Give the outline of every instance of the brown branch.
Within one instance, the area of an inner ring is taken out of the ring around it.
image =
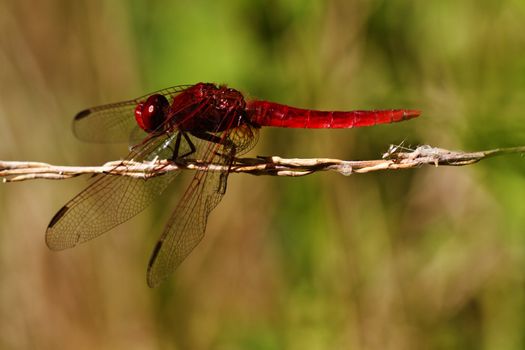
[[[513,153],[525,153],[525,146],[474,152],[451,151],[424,145],[412,150],[397,146],[391,146],[388,152],[380,160],[348,161],[325,158],[287,159],[276,156],[236,159],[229,171],[235,173],[246,173],[256,175],[291,176],[302,176],[321,171],[335,171],[345,175],[384,170],[392,170],[414,168],[424,165],[431,165],[462,166],[472,164],[486,158]],[[38,162],[0,161],[0,178],[5,182],[13,182],[37,179],[66,179],[85,174],[99,174],[104,173],[113,175],[134,177],[143,179],[161,175],[169,171],[188,170],[225,171],[229,167],[219,164],[210,164],[197,160],[186,160],[174,162],[166,160],[151,162],[117,161],[109,162],[101,166],[57,166]]]

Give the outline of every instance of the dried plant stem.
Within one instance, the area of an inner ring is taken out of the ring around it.
[[[233,173],[246,173],[256,175],[291,176],[302,176],[321,171],[335,171],[345,175],[383,170],[392,170],[414,168],[424,165],[433,165],[460,166],[472,164],[486,158],[513,153],[525,153],[525,146],[519,147],[494,149],[485,151],[471,152],[452,151],[425,145],[412,150],[406,149],[400,146],[391,146],[388,152],[383,155],[382,159],[374,160],[352,161],[324,158],[299,158],[287,159],[275,156],[236,159],[229,171]],[[226,166],[222,165],[205,163],[198,160],[186,159],[182,161],[173,162],[166,160],[160,160],[152,162],[116,161],[109,162],[101,166],[58,166],[37,162],[9,161],[0,161],[0,178],[5,182],[14,182],[37,179],[48,179],[57,180],[70,178],[85,174],[99,174],[104,173],[119,176],[128,176],[146,179],[150,177],[159,176],[167,172],[181,170],[191,170],[224,171]]]

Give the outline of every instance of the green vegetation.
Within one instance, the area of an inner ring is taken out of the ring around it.
[[[147,212],[98,239],[63,253],[48,252],[43,240],[46,225],[56,210],[86,185],[86,180],[28,182],[1,186],[0,203],[0,348],[13,349],[306,349],[525,349],[525,159],[510,155],[464,168],[431,168],[345,177],[324,172],[300,179],[230,175],[227,195],[211,215],[205,239],[166,284],[155,290],[148,289],[144,278],[148,256],[185,183],[184,179]],[[201,81],[226,83],[250,96],[303,107],[333,109],[421,108],[423,117],[405,123],[351,130],[261,130],[259,144],[249,154],[290,157],[377,158],[391,143],[426,144],[450,149],[477,150],[525,144],[525,2],[513,0],[351,1],[240,1],[84,1],[48,0],[36,2],[0,1],[0,159],[42,161],[60,164],[94,165],[126,155],[126,145],[91,145],[75,140],[70,131],[71,116],[85,107],[130,98],[164,87]]]

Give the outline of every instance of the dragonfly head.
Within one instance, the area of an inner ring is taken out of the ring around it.
[[[169,107],[169,103],[167,99],[163,95],[155,94],[148,97],[146,101],[138,104],[135,109],[135,118],[140,128],[149,133],[154,131],[160,128],[165,121],[168,113]]]

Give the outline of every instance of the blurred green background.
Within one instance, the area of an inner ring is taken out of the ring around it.
[[[151,251],[186,181],[179,181],[152,208],[96,240],[61,253],[49,251],[44,242],[45,227],[57,210],[89,183],[87,177],[64,181],[33,181],[0,186],[0,349],[525,349],[525,161],[516,155],[461,168],[430,168],[346,177],[325,172],[297,179],[230,175],[228,193],[209,217],[206,237],[166,284],[155,290],[147,289],[144,272]],[[68,165],[94,165],[125,156],[127,146],[86,144],[72,137],[71,116],[86,107],[138,96],[168,86],[203,81],[229,84],[250,96],[308,108],[342,109],[418,108],[425,116],[406,123],[351,130],[296,130],[262,129],[259,144],[249,155],[375,159],[392,143],[427,144],[452,149],[474,150],[525,144],[523,109],[525,102],[525,2],[518,0],[282,1],[54,0],[32,1],[0,0],[0,159],[40,161]]]

